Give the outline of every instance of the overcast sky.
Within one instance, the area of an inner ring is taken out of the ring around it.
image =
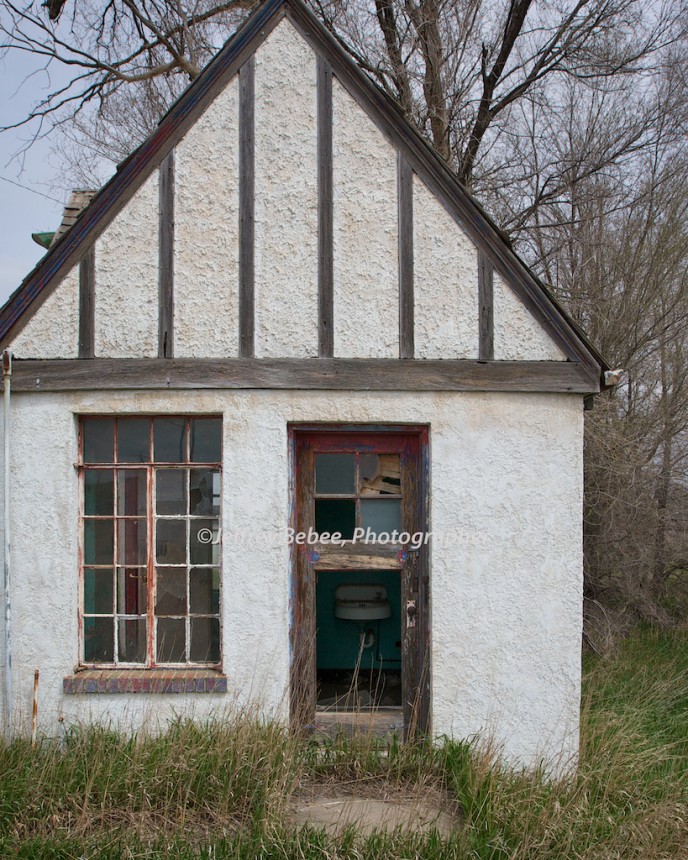
[[[27,129],[0,133],[0,305],[4,303],[46,251],[31,239],[32,232],[54,231],[59,225],[68,190],[59,180],[59,170],[50,154],[50,147],[46,141],[37,141],[19,161],[12,156],[25,145],[31,134]],[[10,124],[26,114],[27,110],[43,95],[50,82],[49,77],[44,71],[37,71],[36,64],[31,55],[0,59],[0,125]]]

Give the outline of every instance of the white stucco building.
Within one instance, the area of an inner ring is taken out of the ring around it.
[[[516,764],[576,756],[578,744],[582,591],[583,400],[598,391],[607,366],[502,238],[492,223],[390,101],[353,64],[299,0],[266,0],[165,116],[154,134],[127,160],[9,300],[0,314],[0,346],[11,352],[9,478],[11,628],[1,639],[11,650],[11,675],[2,684],[2,713],[18,732],[30,726],[34,671],[40,669],[38,729],[52,735],[73,721],[106,720],[133,728],[162,723],[175,713],[216,716],[239,704],[257,705],[267,716],[308,725],[344,719],[456,737],[491,736]],[[321,536],[289,541],[288,531]]]

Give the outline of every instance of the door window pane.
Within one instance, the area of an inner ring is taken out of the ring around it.
[[[373,496],[393,494],[397,495],[401,493],[400,476],[400,454],[361,454],[360,459],[361,496]]]
[[[316,493],[321,494],[355,494],[355,459],[353,454],[316,454],[315,458],[316,472]]]
[[[190,564],[217,564],[219,560],[219,520],[190,520]]]
[[[187,602],[186,587],[187,572],[186,568],[158,568],[156,572],[157,576],[155,614],[163,616],[185,615]]]
[[[402,529],[401,520],[401,499],[392,500],[361,500],[361,524],[364,529],[370,528],[374,534],[378,535],[383,532],[391,533],[396,529],[399,533]]]
[[[86,418],[82,420],[83,457],[84,463],[114,463],[113,451],[114,443],[114,419]]]
[[[190,603],[190,614],[205,614],[210,615],[219,613],[219,591],[220,577],[218,568],[193,568],[190,573],[189,593]]]
[[[156,462],[186,462],[186,418],[154,418],[154,457]]]
[[[131,566],[145,566],[147,562],[147,540],[146,519],[135,519],[117,520],[117,564]]]
[[[89,516],[112,516],[114,512],[114,489],[113,482],[115,473],[111,470],[85,470],[84,475],[84,515]]]
[[[147,510],[147,472],[142,469],[128,469],[124,470],[117,470],[117,515],[122,516],[146,516]]]
[[[356,502],[352,499],[315,499],[315,530],[320,534],[327,532],[331,534],[337,532],[341,533],[343,540],[352,540],[356,522]]]
[[[146,568],[117,568],[117,610],[118,614],[135,615],[141,615],[147,612],[147,573]]]
[[[156,512],[160,514],[183,515],[187,513],[186,492],[187,469],[157,469],[156,474]]]
[[[186,623],[184,619],[166,618],[157,618],[157,662],[186,662],[186,648],[185,639]]]
[[[191,418],[190,423],[191,442],[190,447],[190,458],[191,462],[218,463],[222,460],[221,445],[222,418]]]
[[[194,515],[219,515],[220,501],[220,473],[216,470],[192,469],[190,473],[189,494],[189,514]]]
[[[117,424],[117,445],[119,462],[150,462],[150,419],[132,418],[119,418]]]

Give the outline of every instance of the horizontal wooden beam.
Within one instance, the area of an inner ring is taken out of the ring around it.
[[[253,389],[375,390],[400,391],[498,391],[595,393],[599,391],[599,383],[582,364],[574,362],[555,362],[448,360],[348,359],[334,358],[306,359],[267,359],[245,358],[219,359],[153,359],[113,359],[17,360],[13,361],[12,388],[16,392],[124,390]]]

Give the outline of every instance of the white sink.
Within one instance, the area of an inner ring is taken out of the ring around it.
[[[385,586],[378,584],[345,584],[337,587],[335,591],[335,617],[345,620],[361,622],[380,620],[391,617],[391,606],[387,598],[387,592]]]

